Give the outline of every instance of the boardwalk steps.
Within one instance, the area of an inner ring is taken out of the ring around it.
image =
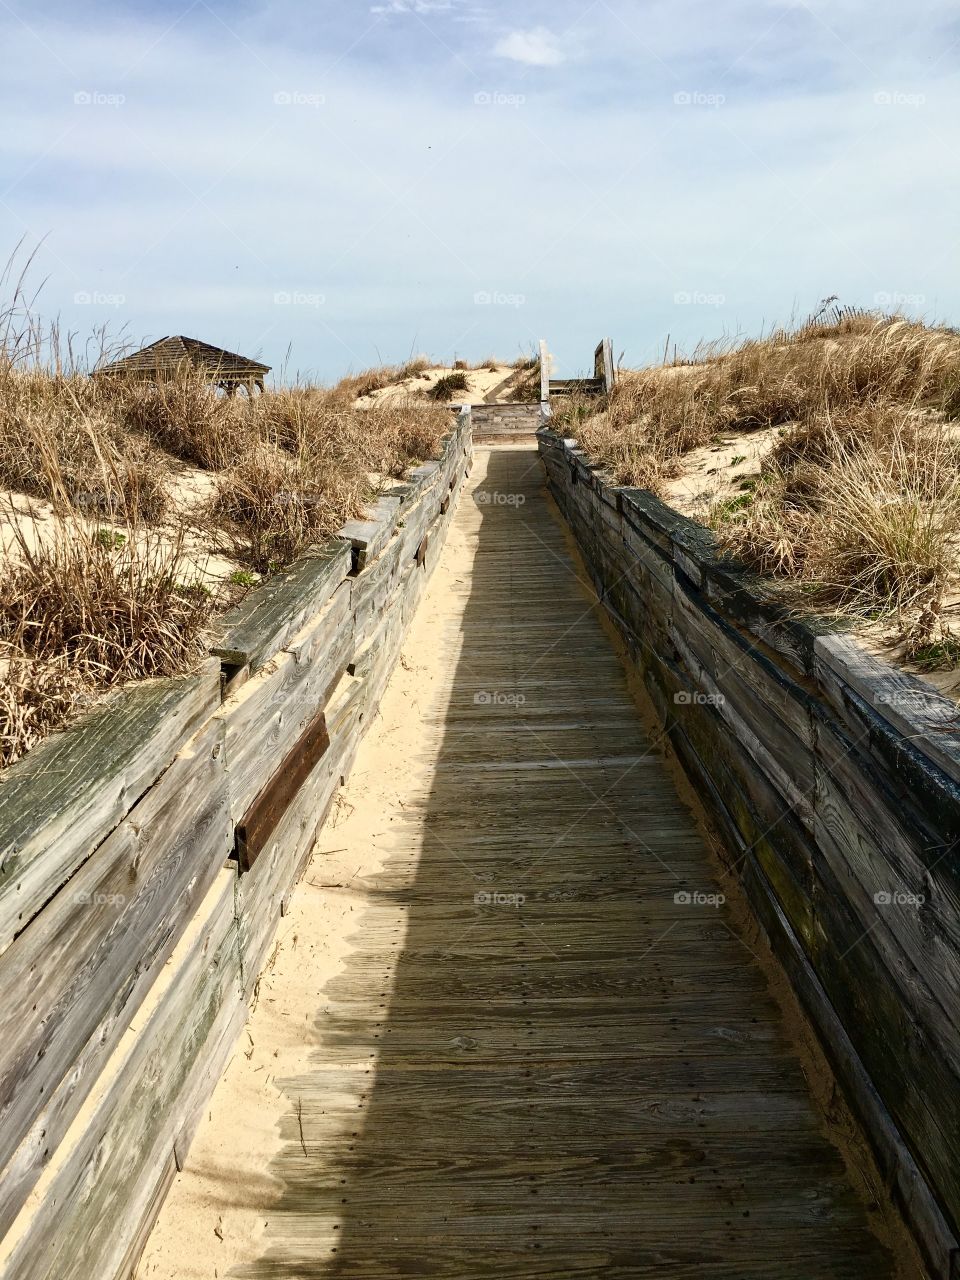
[[[505,402],[498,404],[475,405],[471,407],[471,417],[473,425],[473,436],[475,443],[503,442],[509,439],[532,439],[541,422],[541,410],[538,402]]]

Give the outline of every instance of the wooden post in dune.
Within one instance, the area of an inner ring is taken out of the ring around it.
[[[550,358],[545,339],[539,339],[540,383],[541,420],[546,421],[551,415],[549,400],[550,396],[549,386],[550,374]]]

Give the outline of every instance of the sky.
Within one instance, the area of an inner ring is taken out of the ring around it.
[[[180,332],[266,361],[279,381],[299,376],[326,379],[423,352],[438,359],[516,358],[546,338],[559,377],[587,371],[599,338],[609,336],[625,365],[640,366],[707,341],[753,334],[813,313],[824,298],[960,324],[960,11],[952,0],[635,0],[475,4],[468,0],[272,0],[135,0],[125,3],[0,0],[0,258],[33,256],[28,277],[37,311],[84,339],[102,326],[132,345]]]

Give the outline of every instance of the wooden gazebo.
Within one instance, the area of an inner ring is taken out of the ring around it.
[[[178,335],[165,337],[128,356],[123,357],[96,370],[96,376],[123,377],[146,381],[157,381],[171,378],[185,371],[201,373],[210,383],[230,394],[243,386],[251,395],[254,387],[263,392],[265,375],[271,370],[269,366],[193,338]]]

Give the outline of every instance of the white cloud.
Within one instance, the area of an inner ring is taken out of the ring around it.
[[[526,31],[516,30],[501,38],[494,48],[494,53],[507,59],[534,66],[557,66],[565,60],[565,55],[560,47],[558,38],[545,27],[537,27]]]
[[[652,17],[634,37],[601,6],[568,40],[548,38],[546,47],[567,55],[563,73],[517,81],[468,77],[460,56],[488,75],[484,53],[519,20],[488,5],[486,41],[452,23],[487,0],[453,0],[441,40],[425,38],[419,22],[369,20],[359,41],[354,13],[310,43],[297,0],[252,0],[238,12],[234,41],[212,42],[213,20],[201,5],[166,35],[156,22],[68,17],[44,23],[42,45],[0,8],[0,43],[8,52],[0,109],[8,115],[27,104],[23,127],[0,135],[0,264],[24,234],[31,249],[43,237],[32,279],[47,280],[38,309],[85,336],[96,323],[126,324],[132,341],[183,331],[281,367],[292,343],[291,368],[333,377],[382,359],[399,363],[413,349],[448,356],[516,355],[545,335],[564,373],[586,368],[597,337],[609,331],[629,364],[662,357],[667,332],[682,350],[708,339],[805,314],[830,292],[866,306],[878,295],[925,297],[924,313],[960,319],[960,278],[954,264],[960,172],[942,162],[959,145],[960,93],[952,56],[938,57],[931,32],[872,49],[866,67],[815,20],[776,27],[774,47],[755,14],[768,0],[730,0],[754,8],[738,26],[710,29],[706,0],[649,0]],[[480,88],[524,91],[523,107],[477,109]],[[474,305],[477,293],[524,295],[522,308]],[[674,305],[679,293],[726,298],[725,306]],[[465,202],[461,180],[495,170],[497,183],[476,185]],[[125,298],[122,306],[73,305],[83,295]],[[324,302],[275,306],[279,291]],[[550,19],[558,33],[576,16],[572,9]],[[725,98],[721,106],[697,106],[700,93]],[[121,105],[101,105],[97,95],[125,95]],[[767,63],[771,46],[780,51],[775,78]],[[676,33],[678,3],[691,19]],[[691,105],[676,104],[677,90],[691,91]],[[77,91],[91,91],[91,103],[76,105]]]

